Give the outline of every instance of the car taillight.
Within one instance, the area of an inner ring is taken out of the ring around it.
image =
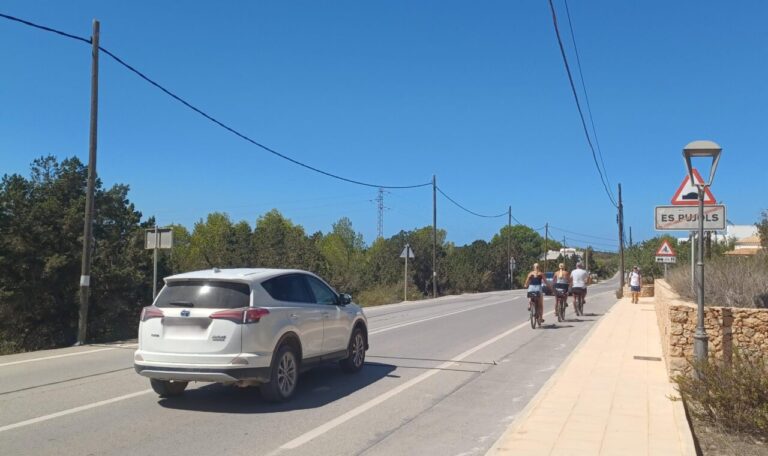
[[[229,309],[216,312],[210,315],[209,318],[214,319],[222,319],[231,321],[237,323],[258,323],[262,317],[269,314],[268,309],[258,308],[248,308],[240,309]]]
[[[269,314],[269,312],[267,309],[259,308],[249,308],[244,312],[243,317],[243,323],[255,323],[259,322],[261,318]]]
[[[143,308],[140,319],[142,322],[154,318],[164,318],[164,313],[160,309],[154,306],[148,306]]]

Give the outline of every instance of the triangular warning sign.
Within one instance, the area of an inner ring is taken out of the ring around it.
[[[667,256],[671,257],[676,255],[672,247],[667,240],[664,240],[662,244],[656,253],[656,256]]]
[[[671,203],[673,205],[698,205],[698,188],[690,182],[690,176],[686,175],[681,184],[672,198]],[[713,195],[709,189],[709,187],[705,187],[704,202],[705,205],[715,205],[716,201]],[[703,179],[697,170],[694,167],[693,172],[694,180],[698,183],[702,183]]]

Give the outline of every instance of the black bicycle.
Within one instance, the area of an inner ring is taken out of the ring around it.
[[[541,291],[532,291],[527,294],[529,301],[529,309],[531,328],[535,329],[537,325],[541,328],[541,315],[539,314],[538,307],[539,299],[541,295]]]
[[[559,323],[560,322],[565,321],[565,309],[567,306],[567,299],[568,293],[566,289],[556,288],[555,291],[556,299],[556,303],[555,312]]]
[[[577,316],[583,316],[584,297],[586,293],[586,290],[582,288],[575,288],[571,291],[574,297],[574,310]]]

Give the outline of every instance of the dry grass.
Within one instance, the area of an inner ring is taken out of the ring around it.
[[[691,375],[678,375],[673,378],[680,396],[685,403],[703,455],[739,454],[743,455],[766,454],[768,435],[768,358],[751,358],[735,352],[730,364],[717,360],[702,361],[692,360],[692,367],[699,372],[699,376]]]
[[[749,257],[722,257],[705,260],[705,304],[709,306],[717,306],[751,308],[768,308],[768,255],[762,254]],[[695,301],[697,296],[691,289],[691,276],[690,265],[683,264],[668,272],[667,281],[681,297]]]

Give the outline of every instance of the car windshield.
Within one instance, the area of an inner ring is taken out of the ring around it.
[[[237,308],[248,307],[250,302],[250,287],[243,283],[202,280],[169,282],[158,295],[155,306],[160,307],[183,307],[206,308]]]

